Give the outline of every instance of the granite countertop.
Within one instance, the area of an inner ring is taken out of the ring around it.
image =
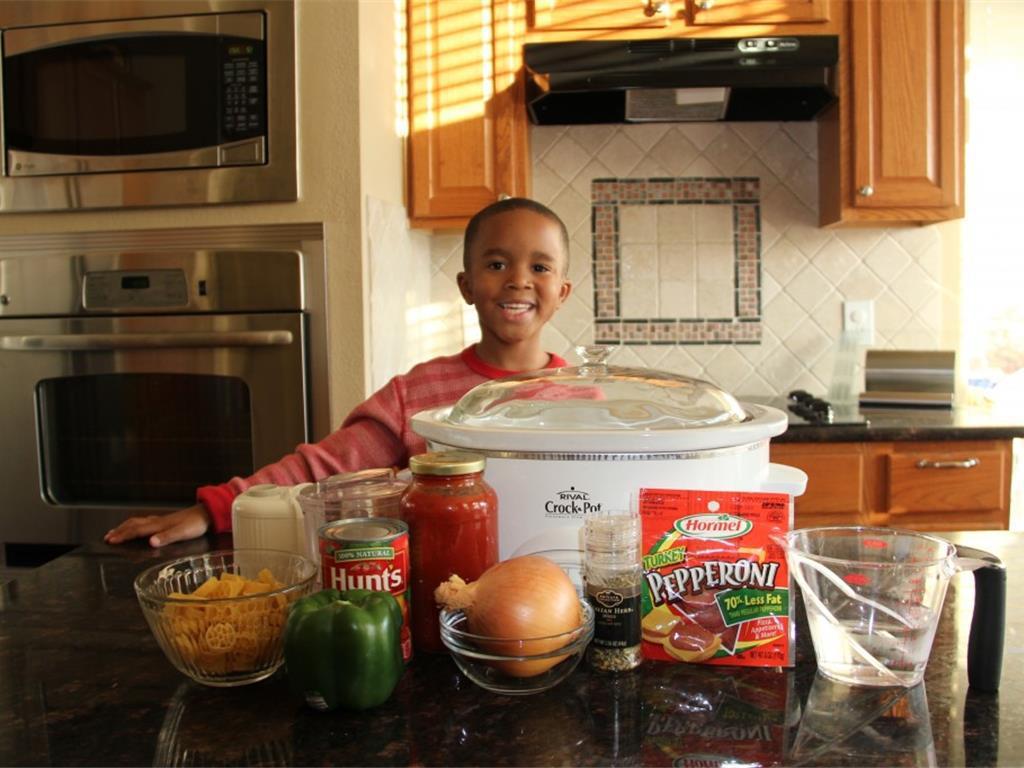
[[[959,405],[952,408],[924,407],[862,406],[852,403],[844,406],[834,405],[837,422],[862,421],[866,423],[840,423],[822,426],[807,423],[792,417],[788,431],[772,439],[775,443],[794,442],[847,442],[969,440],[1003,440],[1024,436],[1024,413],[1013,409],[999,409],[968,405]],[[743,398],[751,402],[771,405],[785,411],[788,403],[784,398],[754,398]]]
[[[131,588],[136,573],[157,562],[226,545],[227,537],[203,539],[152,551],[138,545],[114,548],[96,544],[78,549],[0,588],[0,765],[674,765],[679,766],[766,765],[1024,765],[1024,711],[1013,704],[1024,699],[1024,666],[1020,660],[1024,610],[1014,597],[1024,590],[1022,571],[1012,567],[1024,557],[1024,535],[988,531],[950,536],[994,552],[1011,565],[1003,683],[999,695],[968,691],[964,663],[973,591],[971,575],[955,576],[947,596],[924,685],[909,689],[851,689],[817,677],[805,621],[800,610],[796,668],[787,670],[645,663],[637,672],[617,677],[595,673],[581,665],[565,683],[541,695],[512,698],[489,694],[466,680],[447,656],[417,656],[388,703],[371,712],[314,713],[290,696],[283,671],[260,683],[235,689],[210,688],[189,682],[166,661],[145,623]]]

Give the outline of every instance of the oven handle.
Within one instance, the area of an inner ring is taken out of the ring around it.
[[[286,330],[262,331],[145,333],[62,334],[11,336],[0,337],[0,349],[11,351],[95,351],[150,348],[199,348],[285,346],[292,344],[294,339],[293,332]]]

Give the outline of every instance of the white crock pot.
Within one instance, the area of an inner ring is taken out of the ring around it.
[[[788,493],[792,520],[792,497],[803,494],[807,477],[800,469],[769,463],[769,439],[785,431],[788,419],[782,411],[765,406],[742,403],[708,382],[660,371],[606,365],[607,347],[578,347],[582,365],[528,373],[483,383],[470,391],[454,405],[415,414],[411,427],[435,450],[450,448],[470,450],[487,456],[485,478],[499,496],[499,547],[501,559],[547,549],[580,548],[583,517],[588,510],[627,510],[640,488]]]

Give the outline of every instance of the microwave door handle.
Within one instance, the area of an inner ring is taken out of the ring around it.
[[[70,352],[93,351],[113,351],[127,349],[160,348],[210,348],[284,346],[292,344],[294,340],[293,332],[286,330],[268,330],[261,331],[193,332],[167,333],[129,333],[68,334],[6,336],[0,337],[0,350],[13,351],[51,351]]]
[[[98,155],[67,155],[9,149],[7,155],[8,165],[11,176],[40,176],[56,174],[80,174],[110,172],[253,165],[265,162],[266,154],[266,136],[257,137],[216,145],[169,152],[129,155],[104,156]]]

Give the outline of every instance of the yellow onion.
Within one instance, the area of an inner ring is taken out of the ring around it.
[[[487,639],[478,641],[484,649],[495,654],[511,656],[530,656],[552,652],[566,645],[576,638],[572,631],[580,628],[582,622],[577,592],[568,576],[558,565],[543,556],[531,555],[509,559],[492,566],[476,581],[468,584],[455,575],[435,590],[435,598],[438,604],[450,610],[463,609],[471,633]],[[507,674],[517,677],[529,677],[539,674],[556,665],[567,656],[558,656],[531,661],[496,661],[491,664]]]

